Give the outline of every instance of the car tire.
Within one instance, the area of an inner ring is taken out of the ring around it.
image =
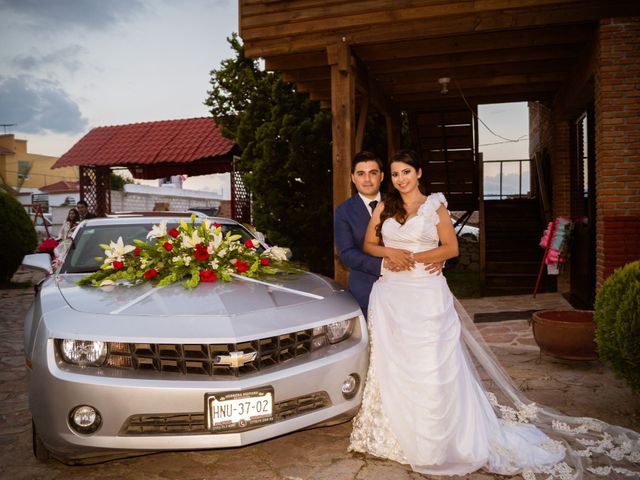
[[[33,453],[37,460],[43,463],[47,463],[50,457],[49,451],[48,451],[37,432],[37,431],[34,423],[32,419],[32,445]]]

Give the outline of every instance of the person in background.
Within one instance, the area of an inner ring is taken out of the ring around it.
[[[62,225],[57,237],[59,241],[63,241],[69,236],[80,221],[80,216],[78,210],[75,208],[71,208],[65,221]]]
[[[77,202],[76,207],[79,214],[79,221],[84,221],[82,220],[94,218],[97,216],[94,213],[89,211],[88,208],[86,201],[82,200],[81,200]]]

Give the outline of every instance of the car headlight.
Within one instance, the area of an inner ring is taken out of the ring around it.
[[[352,318],[347,320],[332,323],[325,326],[326,330],[327,338],[331,344],[337,343],[344,340],[350,336],[353,331],[354,319]]]
[[[58,341],[59,350],[60,354],[65,362],[81,366],[98,366],[103,364],[107,356],[108,351],[106,342],[99,341],[63,339]]]
[[[328,344],[334,344],[343,341],[350,337],[353,331],[356,318],[351,318],[346,320],[331,323],[323,326],[317,327],[313,329],[313,336],[312,349],[317,349]]]

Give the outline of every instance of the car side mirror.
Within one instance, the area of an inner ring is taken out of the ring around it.
[[[47,274],[51,274],[53,272],[51,260],[51,256],[47,253],[36,253],[27,255],[23,258],[22,265],[28,268],[32,268],[46,272]]]

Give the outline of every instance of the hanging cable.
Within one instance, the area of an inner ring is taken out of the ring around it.
[[[460,94],[465,104],[474,117],[492,134],[497,137],[506,141],[501,143],[515,143],[520,142],[523,138],[529,135],[524,135],[516,139],[511,139],[500,135],[496,133],[481,119],[470,105],[467,100],[457,80],[455,78],[453,79]]]

